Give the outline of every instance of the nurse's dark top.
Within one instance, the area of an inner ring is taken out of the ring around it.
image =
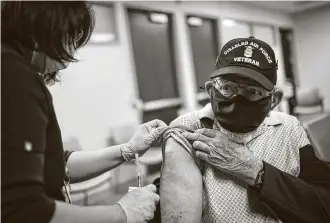
[[[13,222],[17,223],[21,222],[28,223],[43,223],[50,222],[55,209],[55,205],[54,200],[65,200],[62,191],[63,181],[65,173],[65,156],[69,157],[69,153],[63,151],[63,148],[60,129],[56,118],[51,95],[44,83],[42,79],[37,73],[35,67],[31,66],[32,51],[25,48],[18,44],[9,44],[2,42],[1,47],[1,139],[1,216],[2,222],[10,223]]]

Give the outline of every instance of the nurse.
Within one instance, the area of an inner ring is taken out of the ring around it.
[[[7,223],[58,223],[77,222],[81,223],[126,222],[142,223],[152,219],[159,199],[155,185],[149,185],[135,190],[125,195],[115,205],[86,207],[77,206],[66,203],[62,190],[67,181],[77,182],[89,179],[108,171],[125,162],[133,159],[136,153],[142,156],[152,144],[156,142],[166,128],[166,123],[156,120],[143,124],[130,141],[124,144],[92,151],[81,151],[71,153],[63,150],[61,134],[54,109],[51,95],[46,86],[57,81],[59,70],[66,68],[68,63],[76,61],[73,55],[76,51],[87,43],[94,28],[94,13],[89,3],[83,1],[67,2],[42,2],[13,1],[11,2],[1,2],[1,72],[2,79],[1,86],[2,101],[1,156],[1,191],[2,195],[1,206],[1,219]]]

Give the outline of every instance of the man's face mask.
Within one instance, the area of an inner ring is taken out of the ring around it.
[[[51,58],[44,53],[40,52],[33,52],[32,60],[32,64],[36,66],[38,70],[39,73],[43,74],[57,72],[66,68],[67,68],[70,63],[68,62],[59,62]]]
[[[220,125],[230,131],[235,132],[241,133],[248,132],[252,131],[259,127],[271,109],[272,100],[271,99],[271,93],[267,94],[266,92],[262,93],[261,92],[252,94],[248,89],[243,92],[237,91],[238,93],[228,97],[230,90],[227,86],[221,86],[226,88],[224,90],[220,88],[214,84],[210,91],[211,100],[212,108],[216,118]]]

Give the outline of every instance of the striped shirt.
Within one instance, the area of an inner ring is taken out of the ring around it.
[[[257,129],[248,133],[234,133],[227,130],[223,129],[215,119],[212,110],[211,105],[207,104],[204,108],[199,111],[189,113],[179,117],[171,123],[172,128],[168,130],[164,136],[165,138],[172,137],[184,147],[193,157],[202,173],[203,179],[203,210],[202,223],[225,222],[225,223],[238,222],[246,222],[261,223],[282,222],[273,214],[266,216],[264,212],[260,212],[260,204],[257,198],[250,193],[248,186],[238,179],[219,171],[211,166],[195,157],[190,143],[181,136],[182,130],[174,126],[181,126],[193,130],[204,128],[201,120],[206,119],[214,120],[213,129],[217,129],[227,135],[227,137],[238,143],[243,144],[249,148],[257,157],[281,170],[294,176],[298,176],[300,171],[299,149],[305,145],[310,144],[305,131],[295,117],[279,112],[272,111],[269,115]]]

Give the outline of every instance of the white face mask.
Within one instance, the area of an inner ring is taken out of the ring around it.
[[[43,74],[56,72],[63,69],[67,68],[70,63],[71,62],[59,62],[51,58],[44,53],[34,51],[33,54],[31,63],[37,67],[39,73]]]

